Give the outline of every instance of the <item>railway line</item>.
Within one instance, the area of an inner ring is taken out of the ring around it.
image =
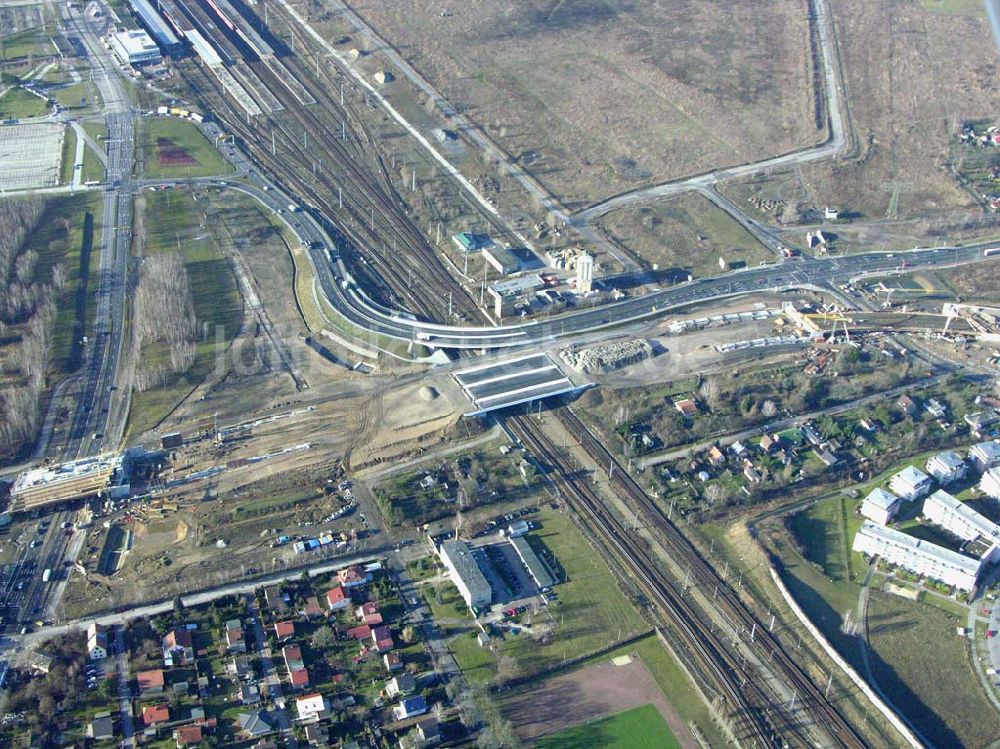
[[[327,216],[346,214],[347,220],[332,228],[345,240],[340,252],[355,271],[387,300],[402,300],[409,309],[424,317],[442,319],[453,309],[467,319],[482,319],[472,297],[452,276],[409,217],[384,160],[374,149],[373,139],[363,125],[355,103],[346,98],[342,107],[321,81],[315,81],[295,55],[287,55],[279,60],[296,82],[294,90],[275,71],[275,51],[261,35],[240,34],[242,27],[254,28],[244,19],[238,24],[220,18],[214,25],[206,20],[207,13],[219,16],[219,5],[208,0],[190,0],[179,6],[198,18],[196,23],[229,58],[238,50],[249,70],[284,107],[282,115],[249,124],[215,79],[194,66],[183,66],[190,83],[209,100],[219,117],[248,147],[252,158]],[[260,127],[265,121],[272,128]]]
[[[690,571],[690,583],[704,591],[712,591],[715,604],[726,619],[751,636],[743,641],[761,662],[768,662],[818,724],[824,727],[838,746],[848,748],[866,747],[866,743],[777,637],[745,604],[733,588],[695,548],[611,454],[600,440],[564,405],[553,412],[568,432],[583,448],[600,469],[607,469],[615,488],[637,513],[636,520],[644,519],[655,532],[671,558]],[[604,508],[594,507],[592,501],[584,507],[589,514],[600,514],[601,522],[620,531],[620,525]],[[531,437],[536,443],[544,438],[536,431]],[[525,420],[521,419],[522,430]]]
[[[776,747],[795,746],[812,746],[804,728],[788,718],[765,689],[759,677],[746,662],[724,645],[724,632],[713,627],[706,629],[705,623],[681,587],[649,561],[649,553],[636,536],[628,531],[566,457],[548,441],[528,415],[507,416],[505,423],[515,437],[549,469],[554,469],[562,478],[559,488],[567,493],[571,505],[618,558],[673,626],[681,645],[707,687],[718,694],[722,709],[731,723],[735,737],[741,744]]]

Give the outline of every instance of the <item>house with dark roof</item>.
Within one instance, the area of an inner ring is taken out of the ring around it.
[[[376,649],[380,652],[385,652],[394,648],[394,643],[389,626],[383,626],[374,627],[371,634],[372,640]]]
[[[275,732],[277,724],[276,718],[265,710],[260,710],[246,713],[242,713],[238,714],[239,734],[246,738],[258,738]]]
[[[88,737],[98,741],[109,740],[114,738],[114,724],[109,710],[95,714],[88,725],[86,733]]]
[[[386,669],[391,672],[397,671],[403,668],[403,664],[401,656],[394,652],[390,652],[383,655],[383,659]]]
[[[403,700],[393,708],[393,712],[394,716],[397,720],[401,720],[423,714],[427,712],[428,708],[424,697],[420,695],[416,695]]]
[[[194,657],[193,640],[191,632],[185,628],[176,628],[169,631],[163,638],[162,643],[165,659],[171,662],[177,660],[185,664],[193,661]]]
[[[272,585],[264,588],[264,597],[267,608],[273,613],[278,614],[282,614],[287,611],[288,607],[287,599],[279,585]]]

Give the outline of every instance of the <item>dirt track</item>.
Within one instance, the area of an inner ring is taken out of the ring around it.
[[[518,735],[524,742],[533,742],[543,736],[642,705],[653,704],[665,719],[684,749],[697,749],[698,745],[687,726],[667,700],[644,663],[635,657],[626,665],[617,666],[610,661],[581,669],[543,681],[534,689],[519,695],[506,702],[504,712],[513,724]]]

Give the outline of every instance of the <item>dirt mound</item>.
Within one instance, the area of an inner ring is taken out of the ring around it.
[[[200,163],[183,147],[176,144],[171,140],[167,138],[158,138],[156,143],[158,164],[161,166],[195,166]]]

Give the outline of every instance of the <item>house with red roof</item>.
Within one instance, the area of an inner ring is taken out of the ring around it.
[[[293,689],[300,690],[307,688],[310,684],[309,675],[307,669],[304,667],[289,672],[289,681]]]
[[[170,718],[169,706],[165,704],[146,706],[143,710],[142,715],[144,726],[152,726],[161,723],[169,722]]]
[[[370,626],[366,624],[362,624],[347,630],[346,634],[350,637],[357,640],[364,640],[369,638],[372,634],[372,630]]]
[[[295,636],[295,629],[294,622],[289,620],[284,621],[276,622],[274,626],[276,636],[279,642],[283,642]]]
[[[394,648],[394,643],[389,626],[377,626],[372,631],[372,639],[378,652],[385,652]]]
[[[302,611],[303,616],[309,619],[317,618],[323,615],[322,609],[316,596],[308,596],[305,601],[305,605]]]
[[[383,655],[383,660],[387,670],[391,672],[400,670],[403,666],[401,657],[396,652],[390,652]]]
[[[360,565],[354,565],[338,571],[337,576],[340,585],[347,588],[362,586],[370,582],[372,576],[363,569]]]
[[[291,672],[305,668],[300,646],[296,645],[286,645],[282,650],[282,654],[285,665],[288,671]]]
[[[356,613],[357,617],[366,624],[374,626],[382,624],[383,620],[378,605],[374,602],[368,602],[357,608]]]
[[[190,746],[196,746],[201,743],[203,736],[202,727],[199,725],[187,725],[174,730],[173,735],[178,749],[183,749]]]
[[[150,670],[138,672],[136,678],[138,688],[142,697],[150,696],[162,693],[164,689],[164,675],[161,669]]]
[[[350,602],[350,598],[344,588],[340,584],[330,590],[326,594],[326,599],[328,607],[332,612],[347,607]]]

